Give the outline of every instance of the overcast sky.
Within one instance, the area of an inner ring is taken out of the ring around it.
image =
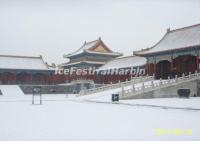
[[[33,56],[41,54],[48,63],[56,62],[57,64],[68,61],[62,58],[63,54],[68,54],[80,48],[85,41],[89,41],[97,39],[100,36],[107,46],[111,48],[114,51],[122,52],[125,55],[131,55],[133,51],[151,46],[160,40],[165,33],[168,26],[172,29],[191,25],[200,23],[200,0],[0,0],[0,54],[21,55],[29,55]]]

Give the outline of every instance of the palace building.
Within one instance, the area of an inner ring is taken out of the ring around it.
[[[0,84],[51,84],[64,82],[63,77],[54,75],[54,70],[49,68],[48,66],[43,60],[42,56],[37,57],[25,56],[20,56],[4,55],[0,55]]]
[[[122,55],[122,53],[115,52],[110,49],[101,39],[100,37],[98,40],[95,40],[90,42],[86,42],[76,51],[70,54],[64,55],[64,58],[68,58],[70,61],[66,63],[59,65],[60,68],[68,69],[73,67],[76,68],[85,69],[94,68],[96,69],[105,64],[106,64],[106,62],[114,58],[118,57]],[[68,81],[79,79],[92,79],[92,80],[96,79],[95,75],[88,75],[84,76],[70,75],[71,76],[66,76]]]
[[[133,77],[141,76],[145,76],[146,74],[146,59],[145,57],[133,56],[125,56],[117,58],[116,58],[109,61],[104,65],[99,68],[98,71],[99,82],[102,82],[106,84],[111,83],[118,83],[119,81],[123,82],[122,81],[130,80]],[[101,74],[105,72],[107,74]]]
[[[71,67],[84,68],[94,67],[98,68],[106,63],[107,61],[120,56],[123,54],[116,52],[112,51],[111,49],[107,47],[103,41],[102,41],[100,37],[98,40],[96,40],[89,42],[85,42],[81,48],[80,48],[76,51],[70,54],[64,55],[64,58],[66,58],[70,59],[70,61],[61,65],[62,67],[67,68]]]
[[[176,74],[179,78],[183,74],[188,75],[186,74],[192,73],[199,72],[199,64],[200,42],[200,24],[196,24],[198,25],[194,25],[186,27],[173,30],[167,29],[167,31],[163,38],[156,44],[153,47],[141,50],[141,51],[134,52],[135,55],[148,58],[147,59],[147,63],[146,68],[148,74],[151,75],[155,74],[155,76],[157,79],[161,78],[165,79],[169,77],[175,77]]]

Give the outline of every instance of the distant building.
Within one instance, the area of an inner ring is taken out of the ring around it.
[[[89,42],[85,42],[81,48],[74,52],[70,54],[64,55],[64,58],[66,58],[70,59],[70,61],[66,63],[60,65],[61,67],[66,68],[72,67],[83,68],[95,67],[98,68],[103,65],[108,61],[114,58],[121,56],[123,54],[116,52],[112,51],[111,49],[107,47],[103,41],[102,41],[100,37],[98,40],[96,40]]]
[[[23,56],[2,55],[1,55],[0,56],[0,84],[51,84],[56,83],[63,82],[62,77],[54,75],[54,70],[48,68],[47,64],[44,62],[42,56],[37,57]]]
[[[134,52],[134,54],[142,57],[146,57],[147,59],[147,63],[146,67],[147,69],[147,73],[150,75],[155,74],[156,79],[157,78],[161,78],[165,79],[169,77],[174,77],[175,75],[180,76],[184,73],[186,75],[190,73],[194,73],[195,71],[199,72],[199,67],[200,39],[200,24],[196,24],[198,25],[194,25],[178,29],[172,30],[168,29],[167,32],[161,40],[156,44],[152,47],[147,49],[136,52]]]
[[[145,69],[146,63],[146,58],[137,56],[124,56],[126,57],[121,57],[113,59],[109,61],[104,65],[99,68],[98,70],[99,74],[98,73],[99,82],[102,82],[106,84],[109,83],[117,83],[120,81],[124,81],[129,80],[133,77],[138,76],[142,76],[146,75],[146,67]],[[101,74],[105,72],[105,73],[109,72],[111,74],[105,74],[107,75]]]
[[[85,69],[94,68],[96,69],[100,67],[110,60],[117,57],[121,56],[123,54],[116,52],[112,51],[109,47],[107,47],[100,37],[98,40],[96,40],[89,42],[85,42],[81,48],[74,52],[70,54],[64,55],[64,58],[68,58],[70,61],[66,63],[59,65],[60,68],[68,69],[73,67],[79,69]],[[70,75],[66,76],[66,79],[69,81],[80,79],[96,80],[96,75],[90,75],[82,76],[74,74],[75,75]]]

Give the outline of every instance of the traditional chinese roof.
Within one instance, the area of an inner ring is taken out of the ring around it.
[[[152,47],[147,49],[136,52],[134,53],[137,55],[145,56],[148,55],[162,52],[171,51],[182,49],[186,49],[188,48],[200,46],[200,24],[195,25],[191,26],[190,26],[178,29],[172,30],[168,29],[167,32],[161,40],[156,44]]]
[[[0,55],[0,69],[19,69],[28,70],[26,69],[31,70],[47,70],[48,68],[46,64],[43,60],[42,56],[36,57],[24,56],[20,56],[4,55]]]
[[[125,56],[127,57],[123,57],[112,59],[114,60],[109,61],[104,65],[99,68],[98,70],[106,70],[113,69],[126,68],[133,67],[142,66],[146,64],[146,58],[137,56]]]
[[[61,64],[61,65],[58,66],[60,67],[69,66],[83,64],[84,63],[89,64],[102,65],[106,63],[104,62],[90,61],[80,61],[71,63],[70,62]]]
[[[85,42],[81,48],[74,52],[70,54],[64,55],[65,58],[68,58],[79,55],[83,53],[95,54],[115,56],[117,57],[122,55],[121,53],[115,52],[114,52],[105,45],[101,39],[100,37],[98,40],[96,40],[89,42]]]

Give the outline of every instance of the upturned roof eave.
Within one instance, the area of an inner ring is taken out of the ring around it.
[[[177,51],[181,51],[193,49],[193,50],[198,48],[199,50],[200,48],[200,44],[196,45],[194,45],[190,46],[177,48],[175,49],[170,49],[161,51],[146,53],[139,53],[141,52],[137,53],[134,53],[135,55],[143,57],[153,56],[161,54],[164,54],[173,53]]]
[[[106,63],[104,62],[98,62],[84,61],[80,61],[78,62],[70,63],[70,62],[62,65],[61,67],[72,66],[72,65],[83,64],[83,63],[87,64],[91,64],[102,65]]]
[[[160,51],[150,51],[152,50],[158,46],[167,36],[168,35],[172,33],[184,30],[195,27],[200,26],[200,24],[198,24],[194,25],[185,27],[172,30],[167,30],[167,31],[163,37],[153,46],[150,48],[144,49],[146,50],[141,50],[133,53],[135,54],[135,55],[143,57],[147,56],[151,56],[153,55],[166,53],[171,52],[173,52],[177,50],[184,50],[189,48],[193,48],[197,46],[200,46],[200,44],[188,46],[178,47],[174,49],[173,48],[169,49],[167,49]]]
[[[110,56],[114,56],[118,57],[124,55],[122,53],[114,52],[111,53],[97,52],[87,50],[83,50],[82,52],[77,54],[63,55],[64,58],[71,58],[81,55],[85,53],[92,54],[96,54]]]

